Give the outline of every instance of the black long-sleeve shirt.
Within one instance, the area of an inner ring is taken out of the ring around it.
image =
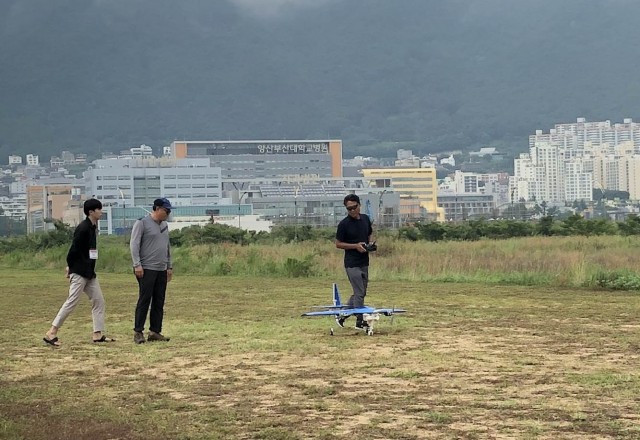
[[[90,249],[97,249],[97,226],[93,224],[88,217],[78,225],[75,230],[72,243],[66,258],[69,269],[69,274],[74,273],[86,278],[92,279],[96,277],[95,268],[96,260],[90,258]]]

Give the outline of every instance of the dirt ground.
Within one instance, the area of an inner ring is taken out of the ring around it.
[[[322,280],[278,280],[216,279],[216,292],[193,296],[195,292],[211,291],[212,278],[200,277],[179,280],[171,287],[166,316],[166,333],[173,337],[169,343],[148,343],[137,347],[131,340],[131,297],[128,278],[114,275],[102,277],[109,307],[110,331],[119,341],[101,347],[87,341],[90,334],[90,309],[85,300],[61,330],[62,349],[52,349],[40,341],[65,294],[46,291],[47,278],[40,281],[43,294],[30,298],[31,287],[16,281],[0,296],[0,321],[3,325],[0,395],[0,438],[51,439],[350,439],[355,437],[383,439],[640,439],[639,377],[638,372],[640,326],[636,322],[640,305],[637,294],[449,284],[435,285],[380,282],[371,300],[380,306],[402,306],[410,311],[391,322],[382,317],[374,336],[366,336],[353,329],[335,329],[335,336],[330,336],[331,319],[304,319],[299,316],[313,305],[327,303],[327,282]],[[400,292],[393,299],[383,292]]]

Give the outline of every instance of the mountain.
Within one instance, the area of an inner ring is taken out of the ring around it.
[[[640,115],[640,46],[635,44],[640,3],[632,0],[204,0],[3,0],[0,4],[0,158],[12,153],[35,152],[47,156],[63,149],[96,153],[146,144],[159,148],[175,139],[343,138],[346,155],[375,154],[374,147],[411,148],[420,153],[493,145],[525,152],[528,136],[536,129],[548,130],[554,123],[575,121],[575,117],[616,121]]]

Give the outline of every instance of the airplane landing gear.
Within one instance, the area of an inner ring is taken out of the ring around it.
[[[366,314],[363,314],[363,318],[366,322],[367,324],[367,328],[366,333],[368,336],[372,336],[374,331],[374,323],[379,320],[379,316],[381,316],[377,313],[369,314],[364,313]]]

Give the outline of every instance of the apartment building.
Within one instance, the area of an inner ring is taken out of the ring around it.
[[[634,162],[633,157],[640,154],[640,125],[629,118],[624,119],[622,123],[613,124],[609,121],[589,122],[579,117],[575,123],[557,124],[547,134],[538,129],[535,134],[529,137],[529,153],[520,155],[514,162],[515,173],[512,183],[512,192],[517,200],[559,202],[571,202],[577,200],[592,200],[593,188],[604,190],[609,189],[635,192]]]
[[[509,202],[509,175],[506,173],[480,173],[464,172],[460,170],[456,170],[449,187],[451,191],[458,194],[469,193],[493,194],[495,203],[498,204]]]
[[[0,196],[0,208],[2,211],[2,215],[22,220],[26,218],[26,194],[20,194],[12,197]]]
[[[620,190],[627,191],[629,192],[629,196],[631,200],[640,200],[640,155],[633,155],[635,156],[621,158],[619,162],[618,172],[619,178],[619,186]]]
[[[27,230],[27,234],[52,230],[54,227],[50,220],[60,220],[73,226],[78,224],[84,217],[81,208],[78,212],[79,203],[82,197],[82,188],[78,185],[66,183],[48,183],[28,186],[26,196],[26,208]],[[72,213],[68,212],[71,209]]]
[[[455,193],[443,193],[438,196],[438,206],[443,210],[444,219],[448,221],[464,221],[476,218],[493,218],[495,205],[493,195],[489,194]]]
[[[31,166],[38,166],[39,164],[39,157],[38,155],[28,154],[26,156],[26,165]]]

